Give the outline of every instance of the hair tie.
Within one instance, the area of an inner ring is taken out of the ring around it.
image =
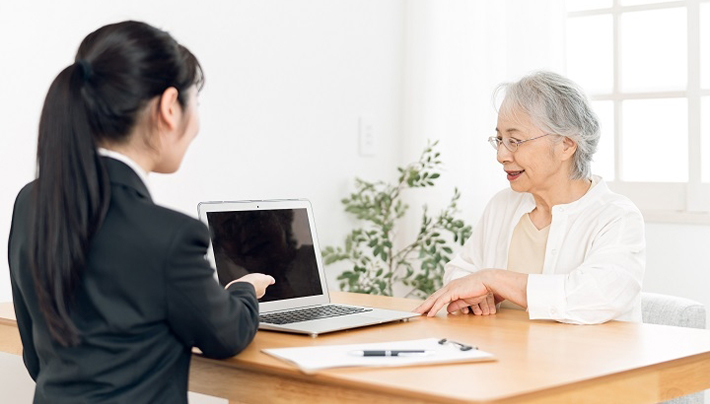
[[[76,63],[80,68],[82,72],[82,76],[84,81],[88,81],[92,78],[93,74],[93,70],[91,66],[90,62],[84,59],[80,59],[76,61]]]

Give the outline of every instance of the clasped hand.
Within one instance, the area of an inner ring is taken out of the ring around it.
[[[432,317],[436,315],[438,311],[446,305],[448,313],[453,313],[459,311],[466,314],[471,311],[476,315],[487,315],[496,313],[496,304],[503,300],[494,294],[494,292],[485,284],[485,273],[482,271],[454,280],[434,293],[413,311]]]

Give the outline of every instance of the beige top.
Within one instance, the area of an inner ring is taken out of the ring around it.
[[[530,218],[530,214],[527,213],[523,215],[513,231],[508,254],[508,270],[521,273],[532,274],[542,274],[547,242],[550,225],[538,230]],[[511,308],[523,310],[521,306],[505,300],[500,306],[504,308]]]

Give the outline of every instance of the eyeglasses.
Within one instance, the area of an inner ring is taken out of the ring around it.
[[[488,141],[495,150],[497,151],[502,143],[510,152],[516,152],[521,144],[547,136],[552,134],[550,133],[526,140],[515,140],[511,138],[503,139],[496,136],[492,136],[488,138]]]

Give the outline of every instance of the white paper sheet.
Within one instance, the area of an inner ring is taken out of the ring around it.
[[[464,351],[453,345],[449,344],[440,345],[437,338],[423,339],[362,344],[332,345],[286,348],[262,349],[262,352],[292,363],[305,373],[312,373],[322,369],[342,367],[385,367],[464,362],[496,360],[492,354],[476,349]],[[431,352],[424,356],[388,356],[382,357],[372,356],[368,357],[354,355],[353,351],[363,351],[366,350],[423,350]]]

